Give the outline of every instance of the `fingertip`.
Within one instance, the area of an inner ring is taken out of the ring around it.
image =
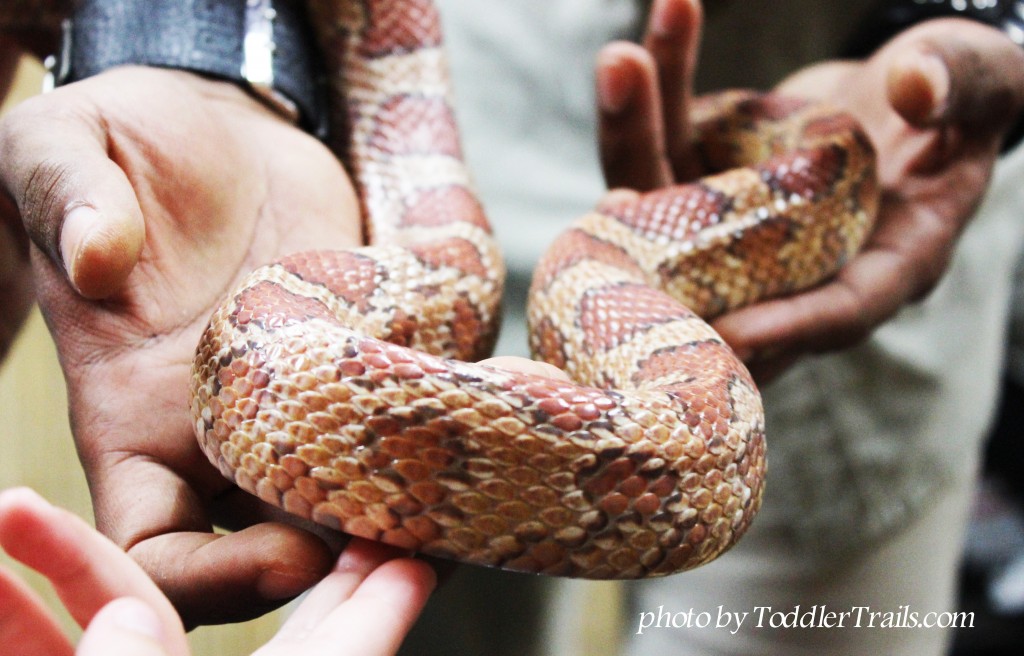
[[[674,39],[685,35],[701,24],[703,12],[701,3],[697,0],[657,0],[650,10],[649,35],[661,39]]]
[[[98,299],[108,297],[122,287],[138,261],[145,237],[144,223],[127,212],[101,212],[91,206],[79,205],[68,211],[64,218],[59,239],[59,251],[70,283],[83,296],[90,299]]]
[[[6,510],[14,506],[34,505],[37,506],[41,504],[47,506],[51,505],[45,499],[32,489],[26,486],[19,486],[5,489],[0,492],[0,510]]]
[[[141,600],[131,597],[122,597],[107,603],[91,620],[83,636],[76,654],[80,656],[90,656],[94,654],[113,654],[162,655],[168,652],[161,646],[166,639],[160,619],[155,610]]]
[[[745,310],[738,310],[715,319],[711,324],[713,329],[732,350],[736,358],[746,363],[754,356],[755,348],[752,344],[748,343],[748,339],[743,330],[745,324],[742,314]]]
[[[672,163],[669,159],[667,129],[675,135],[671,143],[676,143],[679,135],[685,135],[685,130],[679,131],[679,126],[666,128],[662,89],[659,80],[659,64],[650,50],[635,43],[617,42],[605,46],[598,57],[597,82],[598,108],[598,139],[601,164],[606,183],[610,188],[623,187],[644,191],[655,189],[670,184],[673,180]],[[671,103],[673,121],[682,115],[681,106]],[[677,84],[670,96],[677,100],[686,95]]]
[[[159,640],[163,638],[163,627],[157,612],[142,600],[134,597],[121,597],[110,602],[100,610],[93,621],[109,622],[110,626],[122,631],[141,636]]]
[[[11,554],[17,556],[20,550],[9,542],[10,538],[20,536],[29,524],[34,522],[41,514],[53,509],[52,505],[36,492],[29,487],[15,487],[0,492],[0,541],[9,551],[13,548],[16,553]]]
[[[425,598],[436,587],[438,578],[435,568],[427,561],[411,556],[408,551],[382,543],[362,538],[353,538],[339,558],[333,569],[333,573],[353,574],[364,580],[372,576],[376,579],[384,578],[397,583],[404,589],[421,591]]]
[[[599,107],[605,114],[618,114],[623,112],[635,97],[639,81],[644,74],[649,73],[653,78],[654,68],[649,53],[638,45],[622,41],[617,41],[607,45],[598,52],[597,63],[596,80]]]
[[[409,622],[413,621],[437,587],[438,579],[436,571],[425,561],[414,558],[399,558],[386,562],[371,572],[355,594],[359,596],[370,594],[384,598],[385,605],[395,608],[405,608],[410,615]]]
[[[422,560],[411,558],[406,558],[396,561],[396,565],[403,570],[399,573],[409,581],[411,586],[422,593],[425,599],[436,590],[438,583],[438,576],[436,570],[428,563]]]
[[[345,546],[332,568],[332,572],[341,573],[355,573],[364,576],[386,561],[400,557],[408,552],[397,547],[365,538],[352,537]]]
[[[596,78],[598,103],[602,112],[609,114],[617,114],[623,110],[632,96],[634,87],[631,76],[624,72],[625,62],[617,48],[612,44],[599,51],[598,56]]]

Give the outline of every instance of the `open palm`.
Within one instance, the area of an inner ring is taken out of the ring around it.
[[[182,72],[126,67],[62,88],[17,107],[0,128],[0,160],[4,161],[2,181],[32,242],[36,295],[55,340],[68,387],[73,432],[92,493],[98,527],[129,553],[156,579],[189,624],[256,616],[307,588],[329,570],[333,557],[326,544],[309,533],[280,523],[267,523],[255,500],[237,491],[210,466],[197,446],[187,411],[187,382],[195,345],[214,306],[248,271],[283,254],[301,249],[352,246],[360,241],[359,213],[353,190],[341,166],[323,145],[285,122],[235,86]],[[226,537],[212,534],[214,523],[246,529]]]

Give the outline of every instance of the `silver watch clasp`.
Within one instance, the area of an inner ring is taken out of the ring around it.
[[[271,107],[296,124],[300,117],[300,111],[294,102],[274,88],[274,58],[276,51],[273,26],[277,13],[270,0],[246,0],[245,13],[245,32],[243,42],[243,61],[240,73],[255,94]]]
[[[72,21],[69,17],[61,22],[61,40],[57,53],[49,55],[43,60],[45,71],[42,83],[42,92],[46,93],[65,83],[70,76],[72,39]]]

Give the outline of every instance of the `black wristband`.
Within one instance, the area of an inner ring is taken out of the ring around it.
[[[134,64],[179,69],[241,84],[273,108],[294,119],[307,130],[323,139],[327,131],[327,115],[320,60],[300,2],[260,0],[81,0],[72,18],[65,25],[63,46],[50,66],[55,86],[87,78],[116,66]]]
[[[870,11],[843,51],[843,56],[857,58],[869,56],[891,38],[915,24],[931,19],[943,17],[958,17],[977,21],[1001,30],[1015,43],[1024,48],[1024,0],[883,0]],[[1024,140],[1024,116],[1021,116],[1004,137],[1001,151],[1006,152]]]

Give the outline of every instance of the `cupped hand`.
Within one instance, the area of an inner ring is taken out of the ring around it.
[[[862,122],[877,152],[883,194],[875,229],[862,250],[829,282],[796,296],[763,302],[718,318],[714,325],[762,382],[770,380],[803,354],[837,350],[857,344],[906,305],[922,299],[942,277],[960,234],[981,202],[1005,134],[1024,109],[1024,51],[994,28],[962,19],[936,19],[906,30],[863,62],[829,61],[798,72],[778,85],[779,92],[832,102],[847,109]],[[656,0],[643,47],[624,43],[610,44],[599,56],[600,146],[608,186],[650,190],[694,177],[688,116],[702,20],[700,3],[695,0]]]
[[[250,270],[283,254],[303,249],[352,246],[361,240],[357,200],[342,167],[322,144],[282,120],[236,86],[177,71],[123,67],[22,103],[0,125],[0,182],[13,201],[31,244],[37,297],[56,344],[67,384],[72,428],[93,499],[98,527],[140,563],[177,607],[187,625],[254,617],[302,592],[329,571],[334,556],[324,540],[285,523],[265,522],[266,510],[219,475],[201,453],[189,422],[187,393],[189,370],[198,338],[216,303]],[[213,523],[240,529],[229,535],[214,535]]]
[[[74,514],[51,505],[29,489],[13,489],[0,493],[0,544],[10,555],[48,578],[73,618],[86,629],[76,650],[63,633],[52,612],[22,580],[0,566],[0,642],[7,652],[33,656],[94,656],[187,656],[189,651],[183,627],[171,604],[135,562]],[[309,656],[383,656],[395,653],[423,607],[436,581],[432,570],[424,562],[404,558],[393,548],[362,540],[352,540],[332,570],[297,608],[274,638],[257,652],[258,656],[302,654]]]

